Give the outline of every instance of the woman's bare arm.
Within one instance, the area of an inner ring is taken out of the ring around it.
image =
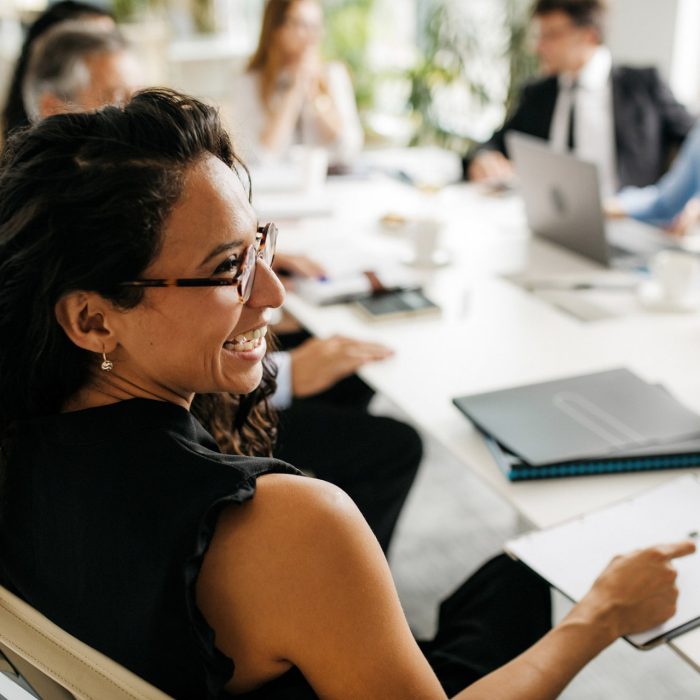
[[[216,633],[217,645],[234,660],[237,669],[230,689],[239,693],[293,665],[297,666],[322,698],[427,698],[445,698],[443,691],[411,634],[401,608],[383,552],[354,504],[339,488],[318,480],[284,475],[268,475],[259,479],[256,496],[248,505],[229,508],[220,519],[198,581],[198,604]]]
[[[230,690],[241,693],[273,678],[293,665],[299,668],[321,698],[338,698],[444,700],[445,694],[411,634],[402,611],[386,561],[372,533],[350,499],[338,488],[320,481],[284,475],[268,475],[258,479],[258,493],[250,503],[228,509],[220,519],[198,581],[198,604],[216,633],[217,645],[237,663]],[[576,673],[618,635],[650,627],[671,614],[676,595],[670,558],[693,551],[691,542],[673,548],[648,550],[615,560],[588,595],[559,626],[524,654],[459,694],[460,700],[474,699],[543,700],[556,697]]]
[[[460,700],[545,700],[556,698],[583,666],[621,635],[636,633],[652,627],[671,617],[674,612],[678,592],[675,586],[676,572],[670,563],[673,558],[693,554],[696,545],[688,541],[638,551],[615,559],[600,576],[591,590],[560,624],[529,649],[514,660],[477,682],[456,697]]]

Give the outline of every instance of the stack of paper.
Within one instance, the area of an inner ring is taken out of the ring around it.
[[[506,543],[505,550],[526,564],[572,600],[579,601],[591,587],[595,580],[614,556],[650,546],[697,538],[700,531],[700,481],[694,476],[684,476],[657,487],[637,497],[545,530],[528,534]],[[668,639],[700,623],[700,552],[673,561],[678,573],[677,585],[680,591],[676,614],[665,623],[643,633],[632,635],[627,639],[636,646],[646,648]]]

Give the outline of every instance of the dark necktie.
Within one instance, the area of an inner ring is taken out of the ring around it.
[[[570,101],[569,109],[568,130],[567,146],[569,151],[575,151],[575,116],[576,94],[577,84],[575,81],[569,89]]]

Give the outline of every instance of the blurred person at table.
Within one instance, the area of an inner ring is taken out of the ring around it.
[[[23,100],[29,119],[33,123],[52,115],[64,113],[92,111],[108,104],[121,104],[127,101],[139,87],[140,72],[138,62],[119,32],[81,21],[66,21],[52,28],[36,41],[31,51],[22,87]]]
[[[650,224],[663,227],[674,233],[683,234],[700,219],[700,124],[692,130],[671,168],[656,184],[641,188],[625,188],[614,198],[606,202],[606,212],[613,217],[631,217]]]
[[[373,393],[354,373],[364,365],[390,357],[390,349],[378,344],[341,336],[314,339],[304,330],[280,336],[283,352],[273,355],[278,368],[278,388],[272,402],[279,409],[279,436],[274,455],[284,460],[305,465],[309,471],[344,488],[358,505],[386,552],[400,512],[422,458],[422,442],[413,427],[392,418],[370,414],[367,409]],[[286,158],[295,145],[326,148],[331,168],[340,169],[349,165],[362,148],[363,138],[351,81],[343,64],[322,62],[319,44],[323,33],[323,11],[318,0],[268,0],[265,5],[258,45],[245,71],[238,79],[234,89],[233,118],[235,143],[250,163],[264,164]],[[278,256],[275,267],[298,276],[319,276],[323,272],[312,259],[298,256]]]
[[[10,81],[10,86],[6,97],[2,114],[2,135],[5,140],[11,130],[28,125],[29,121],[22,93],[22,88],[32,48],[35,42],[45,33],[53,27],[65,21],[78,20],[91,23],[108,30],[116,27],[113,15],[104,9],[88,3],[65,0],[52,5],[36,19],[28,29]]]
[[[279,428],[275,456],[288,462],[303,464],[306,470],[343,488],[353,499],[372,528],[384,551],[388,550],[399,515],[416,475],[422,456],[422,443],[418,434],[411,426],[389,417],[372,415],[366,410],[373,393],[354,373],[365,364],[386,359],[392,354],[389,348],[376,343],[340,336],[312,339],[305,331],[283,337],[283,351],[273,354],[278,369],[277,387],[271,401],[279,413]],[[24,81],[24,93],[32,123],[58,113],[90,111],[108,104],[122,104],[133,93],[139,73],[138,66],[120,35],[85,23],[66,22],[47,32],[34,46]],[[279,254],[275,261],[275,268],[290,274],[286,277],[323,275],[322,267],[305,256]]]
[[[655,69],[614,65],[609,49],[604,45],[607,8],[606,0],[536,0],[532,13],[532,23],[536,38],[536,51],[544,77],[525,86],[513,113],[489,141],[473,150],[464,159],[464,176],[472,181],[507,180],[513,175],[504,139],[508,131],[518,131],[547,140],[558,150],[569,150],[579,158],[595,163],[598,167],[603,194],[610,195],[625,186],[645,186],[656,182],[667,168],[671,158],[693,126],[694,120],[684,107],[678,103]]]
[[[391,358],[392,350],[381,344],[339,335],[317,339],[301,329],[278,335],[282,350],[270,354],[277,368],[277,386],[271,402],[278,412],[278,437],[274,452],[275,457],[294,464],[303,464],[305,470],[344,489],[358,506],[385,552],[389,547],[402,508],[417,473],[423,454],[421,438],[413,427],[392,417],[369,414],[368,407],[374,393],[355,373],[365,365]],[[294,277],[322,277],[326,272],[317,262],[307,256],[278,254],[273,267],[289,287],[293,287]]]
[[[363,135],[357,111],[352,83],[345,66],[337,62],[326,63],[322,60],[320,43],[323,32],[323,11],[319,0],[268,0],[265,5],[258,45],[245,71],[238,79],[233,94],[233,122],[237,144],[252,162],[263,162],[285,157],[294,144],[327,148],[330,166],[348,165],[359,152],[363,143]]]

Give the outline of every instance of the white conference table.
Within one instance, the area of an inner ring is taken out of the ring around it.
[[[333,215],[280,223],[280,250],[318,256],[356,256],[358,249],[370,261],[386,256],[397,258],[409,252],[410,245],[405,236],[385,231],[378,220],[388,212],[410,215],[440,214],[445,220],[444,244],[454,262],[443,268],[421,272],[427,294],[442,306],[442,316],[369,322],[348,306],[315,307],[291,292],[285,306],[311,332],[322,337],[336,333],[384,342],[397,351],[393,358],[361,368],[361,377],[402,409],[419,428],[431,435],[505,498],[535,527],[544,527],[628,497],[675,477],[680,470],[556,479],[510,483],[499,470],[478,433],[450,401],[455,396],[624,366],[650,381],[662,382],[684,403],[700,413],[700,314],[655,314],[643,309],[630,292],[607,292],[602,301],[626,312],[617,317],[591,322],[581,321],[500,277],[499,273],[521,270],[594,274],[601,272],[585,260],[528,236],[521,201],[516,197],[487,197],[470,185],[454,185],[430,196],[380,175],[366,181],[330,180],[326,195],[332,204]],[[669,644],[700,671],[700,628],[673,639]]]

